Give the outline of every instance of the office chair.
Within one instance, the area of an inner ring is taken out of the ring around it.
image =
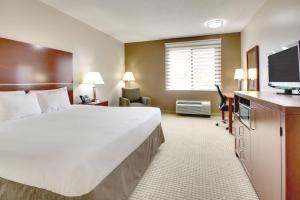
[[[216,86],[219,96],[220,96],[220,100],[219,109],[222,113],[222,119],[221,123],[222,121],[225,125],[227,121],[225,118],[225,112],[228,111],[228,105],[226,104],[227,100],[226,96],[224,96],[220,89],[220,87],[216,84],[214,85]],[[220,125],[218,121],[216,124],[216,126],[219,126]],[[228,127],[225,128],[228,130]]]

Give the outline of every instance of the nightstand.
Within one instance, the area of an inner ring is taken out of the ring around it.
[[[85,104],[81,104],[84,105],[89,105],[102,106],[108,106],[108,103],[110,102],[106,101],[101,101],[99,102],[93,102]]]

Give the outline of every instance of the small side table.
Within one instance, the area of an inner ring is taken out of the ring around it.
[[[93,102],[85,104],[81,104],[84,105],[88,105],[101,106],[108,106],[109,102],[107,101],[102,101],[98,102]]]

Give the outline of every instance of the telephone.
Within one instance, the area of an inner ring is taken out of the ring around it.
[[[81,98],[82,104],[85,104],[93,102],[92,101],[92,99],[87,95],[82,95],[84,96],[80,95],[80,100]]]

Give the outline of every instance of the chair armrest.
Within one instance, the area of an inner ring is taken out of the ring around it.
[[[141,97],[141,100],[143,104],[147,106],[151,106],[151,98],[149,97]]]
[[[127,107],[130,106],[130,100],[126,98],[122,97],[120,97],[119,100],[119,106],[123,106]]]

